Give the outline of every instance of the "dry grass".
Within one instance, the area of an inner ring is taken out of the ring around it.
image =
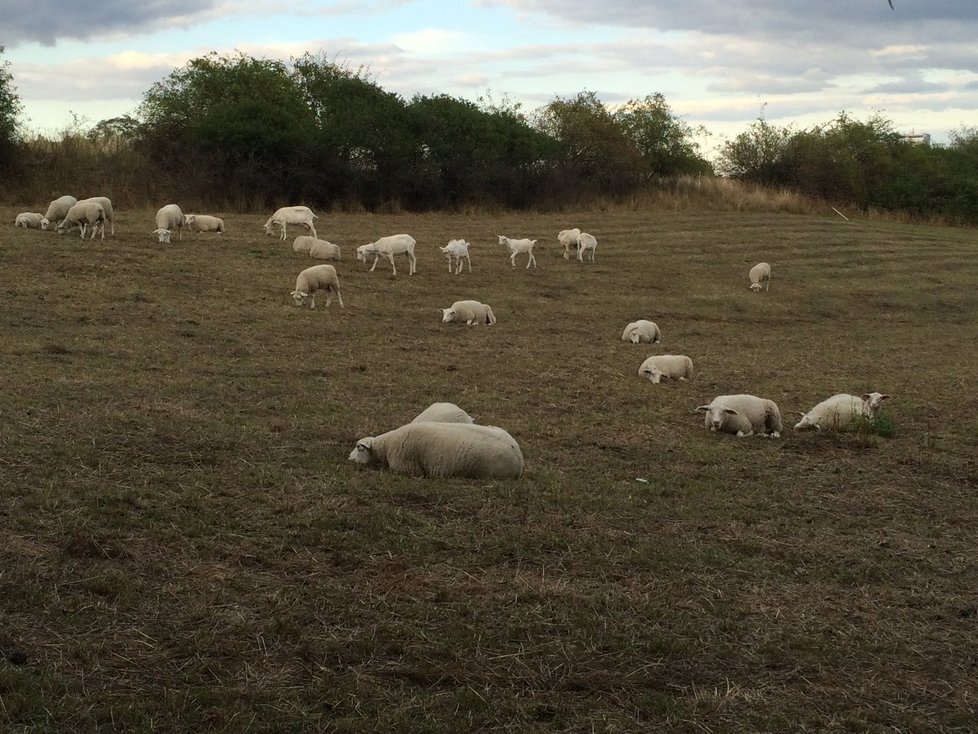
[[[978,249],[973,231],[748,211],[713,212],[612,209],[577,215],[330,215],[320,233],[345,248],[339,269],[346,308],[298,310],[287,299],[297,271],[310,263],[258,232],[265,215],[226,215],[229,233],[157,245],[150,211],[119,210],[115,236],[102,245],[4,225],[0,231],[3,389],[0,398],[0,726],[4,732],[731,731],[975,731],[978,554],[975,550],[978,424],[967,403],[978,377]],[[521,443],[529,468],[520,482],[433,481],[362,470],[345,460],[356,438],[400,425],[434,400],[453,400],[484,422],[505,426]],[[777,400],[787,419],[836,391],[892,393],[893,438],[786,433],[779,441],[710,435],[692,409],[719,393],[749,391]],[[369,273],[350,258],[356,245],[402,230],[418,238],[419,275]],[[652,352],[691,354],[698,372],[692,383],[653,385],[637,377],[638,364]],[[490,303],[500,322],[491,328],[442,325],[435,310],[467,296]],[[600,242],[594,267],[562,260],[555,232],[572,225],[594,233]],[[537,237],[539,270],[511,269],[496,234]],[[474,273],[454,277],[436,247],[454,236],[472,241]],[[660,323],[664,343],[650,348],[617,341],[624,323],[644,316]],[[745,273],[759,259],[774,265],[771,292],[751,295]]]

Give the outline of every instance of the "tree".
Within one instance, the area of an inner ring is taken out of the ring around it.
[[[748,181],[773,185],[784,185],[787,181],[787,175],[783,165],[786,150],[793,133],[790,127],[776,128],[761,117],[745,132],[740,134],[721,148],[717,164],[718,171],[724,175]]]
[[[17,156],[18,144],[20,137],[18,117],[22,110],[22,105],[14,87],[12,76],[9,71],[9,62],[0,60],[0,164],[6,169],[14,163]],[[4,51],[4,47],[0,45],[0,57]]]
[[[707,135],[706,130],[701,126],[694,128],[673,114],[662,94],[656,93],[639,100],[630,100],[613,114],[613,119],[638,151],[644,164],[644,174],[646,178],[667,177],[683,174],[712,174],[712,166],[700,155],[699,146],[692,138],[696,135]]]

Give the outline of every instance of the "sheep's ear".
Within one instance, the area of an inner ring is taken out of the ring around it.
[[[880,396],[880,400],[886,400],[891,399],[891,396],[887,394],[883,394]]]
[[[726,414],[731,415],[739,415],[738,411],[734,409],[730,408],[723,408],[723,412]]]
[[[796,411],[798,415],[802,417],[803,418],[804,418],[808,415],[805,413],[800,411]]]
[[[708,412],[710,409],[710,405],[701,405],[696,408],[694,412]]]

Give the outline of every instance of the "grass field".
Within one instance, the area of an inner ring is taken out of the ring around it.
[[[157,244],[152,211],[119,211],[115,234],[102,243],[12,227],[17,208],[0,208],[0,370],[0,732],[51,732],[768,731],[971,732],[978,729],[978,419],[973,408],[978,371],[978,236],[970,230],[780,214],[610,210],[571,215],[322,215],[319,234],[341,245],[340,279],[346,308],[296,309],[288,296],[299,270],[313,263],[258,229],[267,215],[225,215],[229,232]],[[363,469],[346,460],[357,438],[396,428],[436,399],[450,401],[518,438],[528,466],[520,481],[426,480]],[[792,432],[795,415],[835,392],[888,392],[892,437]],[[731,391],[775,399],[789,425],[779,440],[709,433],[693,408]],[[418,275],[369,272],[352,258],[355,246],[400,231],[418,239]],[[652,353],[689,354],[697,370],[692,382],[653,385],[636,375],[639,364]],[[488,302],[499,320],[491,328],[441,324],[437,311],[464,297]],[[573,225],[595,234],[599,242],[594,266],[562,260],[555,233]],[[512,269],[496,234],[537,238],[538,270]],[[436,247],[457,236],[471,241],[474,273],[452,276]],[[626,321],[654,319],[662,329],[662,345],[632,345],[618,340]],[[749,293],[747,271],[759,259],[773,263],[771,292]]]

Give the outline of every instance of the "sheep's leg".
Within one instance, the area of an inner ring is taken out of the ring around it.
[[[344,306],[341,294],[338,288],[337,287],[336,292],[340,307],[343,308]]]
[[[534,268],[536,268],[537,267],[535,259],[531,249],[528,253],[528,262],[526,268],[529,269],[531,262]]]
[[[472,272],[471,265],[471,257],[467,255],[466,258],[468,266],[468,272],[470,273]]]
[[[313,309],[315,308],[315,297],[314,293],[310,293],[310,308]]]
[[[416,257],[413,252],[409,250],[407,252],[409,260],[409,275],[415,274],[416,270]]]
[[[389,259],[392,266],[392,273],[395,277],[396,275],[396,268],[394,260],[394,256],[393,253],[392,253],[387,256]]]
[[[510,258],[512,267],[515,268],[515,262],[516,252],[513,252]]]

